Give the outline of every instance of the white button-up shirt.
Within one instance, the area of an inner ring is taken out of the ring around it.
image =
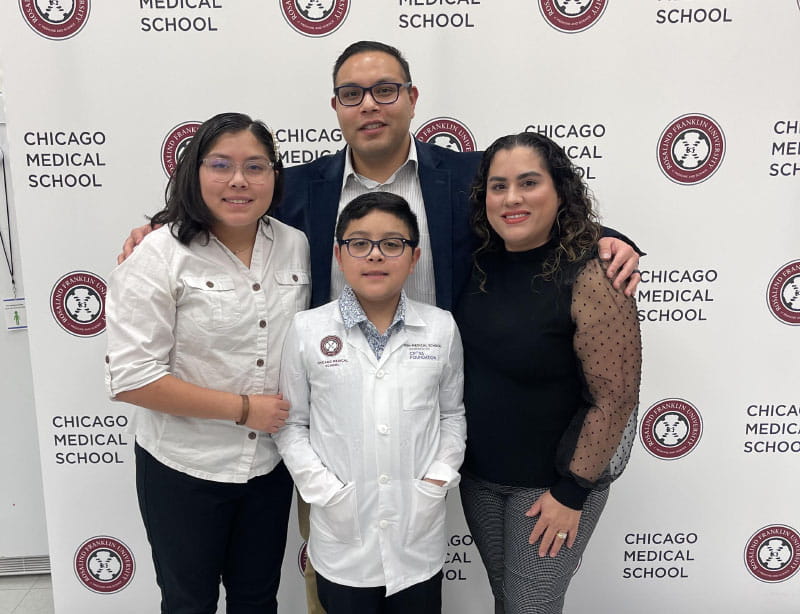
[[[293,314],[306,308],[310,297],[309,248],[304,233],[272,219],[269,224],[260,223],[249,269],[212,235],[207,245],[198,237],[187,247],[177,241],[166,226],[149,234],[135,252],[111,273],[106,306],[108,351],[106,359],[106,386],[112,398],[121,392],[141,388],[168,374],[203,387],[242,394],[277,394],[281,348]],[[240,483],[269,472],[281,461],[271,436],[228,421],[177,416],[138,407],[132,424],[138,443],[164,465],[204,480]]]
[[[430,578],[443,568],[446,550],[445,493],[459,482],[458,469],[463,461],[466,433],[463,403],[462,345],[454,322],[449,312],[408,299],[404,325],[390,337],[380,359],[376,357],[359,326],[345,327],[337,301],[297,315],[286,337],[281,370],[281,391],[291,405],[287,425],[273,436],[303,498],[311,504],[309,556],[315,568],[330,581],[353,587],[386,586],[387,596]],[[444,488],[424,481],[425,477],[445,481]]]
[[[390,177],[383,183],[379,183],[356,173],[351,160],[351,148],[347,147],[343,180],[338,212],[340,213],[351,200],[363,194],[379,191],[389,192],[405,199],[417,217],[420,234],[419,243],[421,254],[415,268],[414,274],[408,277],[404,287],[409,298],[432,305],[436,305],[435,281],[431,243],[426,211],[419,177],[416,141],[411,134],[411,144],[406,162]],[[343,274],[334,258],[331,269],[331,300],[338,298],[345,284]]]

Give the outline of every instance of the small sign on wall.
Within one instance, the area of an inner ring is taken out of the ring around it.
[[[28,328],[26,315],[25,298],[13,298],[11,299],[3,299],[3,303],[7,330],[22,330]]]

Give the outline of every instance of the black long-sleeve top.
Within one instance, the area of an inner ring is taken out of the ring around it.
[[[598,259],[566,266],[556,281],[537,277],[552,248],[549,244],[530,251],[483,254],[477,262],[486,274],[485,293],[479,289],[480,278],[476,270],[455,312],[465,351],[465,399],[468,440],[464,471],[488,481],[513,486],[550,488],[551,494],[563,504],[579,510],[592,488],[603,488],[621,472],[629,456],[635,433],[641,363],[641,342],[635,303],[613,289]]]

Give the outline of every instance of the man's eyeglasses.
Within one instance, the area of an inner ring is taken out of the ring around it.
[[[338,240],[340,246],[345,245],[350,257],[359,258],[364,258],[368,257],[376,246],[384,257],[391,258],[395,258],[402,255],[407,244],[413,248],[417,246],[417,242],[404,238],[399,237],[395,238],[387,238],[375,241],[364,238],[354,238]]]
[[[357,106],[361,104],[364,98],[366,92],[369,92],[374,101],[379,104],[391,104],[397,101],[401,88],[406,88],[411,86],[411,81],[405,83],[383,82],[377,83],[370,87],[363,87],[356,85],[344,85],[333,88],[335,95],[339,103],[344,106]]]
[[[207,170],[212,180],[218,182],[227,182],[233,177],[236,169],[240,169],[243,175],[248,182],[255,184],[262,184],[266,182],[273,168],[273,162],[266,159],[257,159],[249,160],[240,165],[235,163],[228,159],[224,158],[206,158],[201,161],[201,165]]]

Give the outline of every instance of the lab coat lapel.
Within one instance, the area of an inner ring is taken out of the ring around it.
[[[358,352],[363,355],[372,366],[376,367],[378,366],[378,362],[365,336],[358,325],[356,325],[346,330],[346,342],[353,350]]]
[[[406,306],[406,311],[404,324],[402,328],[390,337],[386,347],[378,364],[382,365],[396,352],[403,350],[409,339],[409,326],[413,329],[424,327],[425,323],[414,308],[413,301],[407,299]]]
[[[404,325],[400,330],[392,334],[381,356],[381,358],[378,362],[378,366],[383,366],[391,357],[394,353],[402,349],[407,341],[408,335]]]

